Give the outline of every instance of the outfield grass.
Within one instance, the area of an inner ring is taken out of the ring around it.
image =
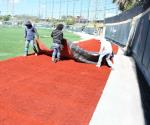
[[[23,55],[24,49],[24,28],[20,27],[0,27],[0,60],[4,60],[9,58],[13,58],[14,57]],[[40,37],[40,38],[47,47],[50,48],[51,46],[52,40],[50,36],[51,32],[51,30],[47,29],[38,29],[38,30]],[[64,32],[64,38],[69,39],[71,41],[81,40],[80,39],[80,37],[72,33],[68,32]],[[32,53],[33,52],[31,48],[30,49],[30,53]]]

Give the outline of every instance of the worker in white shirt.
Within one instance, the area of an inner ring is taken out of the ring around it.
[[[111,42],[107,41],[104,37],[102,38],[100,38],[101,45],[99,53],[100,54],[99,57],[96,67],[100,67],[101,65],[102,60],[105,55],[106,57],[106,61],[108,65],[112,68],[113,68],[113,64],[110,58],[111,58],[113,52],[112,51],[112,47]]]

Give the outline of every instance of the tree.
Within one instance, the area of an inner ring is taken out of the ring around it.
[[[122,11],[128,10],[132,8],[142,0],[113,0],[113,3],[117,3],[119,5],[119,9]]]
[[[71,16],[68,16],[66,20],[65,21],[66,25],[73,25],[75,22],[75,18]]]
[[[4,17],[0,16],[0,20],[4,19],[2,18]]]
[[[61,19],[64,23],[65,22],[66,25],[71,25],[75,24],[75,18],[72,16],[62,16]]]
[[[9,21],[11,17],[11,15],[7,15],[3,17],[4,22],[5,21]]]

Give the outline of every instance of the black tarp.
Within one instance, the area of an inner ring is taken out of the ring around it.
[[[71,51],[73,58],[77,61],[86,63],[95,64],[98,62],[99,54],[98,52],[86,51],[88,50],[83,49],[76,44],[72,42],[67,41],[68,46]]]

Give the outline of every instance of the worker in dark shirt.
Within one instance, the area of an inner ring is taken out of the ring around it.
[[[62,30],[64,26],[63,24],[58,24],[58,25],[55,30],[52,31],[51,36],[53,38],[53,42],[52,49],[53,47],[52,60],[54,62],[56,62],[60,60],[60,55],[62,43],[63,38],[63,34]]]

